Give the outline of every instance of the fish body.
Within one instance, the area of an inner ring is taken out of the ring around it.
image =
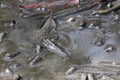
[[[79,73],[87,73],[100,74],[106,74],[111,75],[109,74],[115,75],[119,74],[119,69],[117,68],[107,67],[99,66],[85,65],[79,65],[81,66],[76,66],[77,71],[76,69],[75,74],[76,72]]]
[[[67,58],[68,57],[67,53],[65,53],[54,44],[50,41],[51,40],[46,39],[43,41],[43,45],[48,49],[48,51],[55,53],[64,58]]]
[[[0,42],[3,42],[4,38],[6,37],[7,33],[3,32],[1,32],[0,35]]]
[[[21,52],[17,51],[13,52],[9,53],[9,52],[5,54],[5,57],[4,55],[3,60],[7,61],[11,61],[15,58],[21,54]]]
[[[60,1],[55,1],[50,3],[46,2],[32,3],[25,6],[20,6],[20,8],[29,9],[43,8],[49,9],[54,11],[55,10],[59,8],[63,9],[74,6],[75,5],[79,4],[79,0],[58,0]]]
[[[37,56],[34,58],[33,59],[29,64],[29,67],[33,67],[40,66],[41,65],[41,61],[43,61],[43,58],[41,56]]]

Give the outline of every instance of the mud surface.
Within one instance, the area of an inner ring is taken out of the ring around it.
[[[117,67],[119,71],[120,64],[119,66],[120,60],[120,10],[114,11],[107,14],[101,15],[90,15],[93,10],[99,9],[99,6],[85,11],[79,12],[79,13],[64,17],[63,18],[55,19],[57,26],[54,30],[50,32],[49,36],[49,40],[51,40],[54,44],[58,43],[64,47],[64,49],[71,53],[69,55],[69,60],[54,53],[43,46],[42,41],[43,43],[43,38],[45,38],[44,34],[47,34],[47,32],[42,32],[40,25],[42,23],[41,19],[37,16],[29,18],[25,18],[20,15],[19,10],[19,5],[22,4],[21,0],[0,0],[0,33],[4,32],[6,34],[4,38],[2,40],[0,44],[0,71],[2,72],[4,69],[9,68],[11,72],[10,74],[0,75],[0,80],[81,80],[80,78],[78,79],[67,79],[63,78],[63,72],[68,69],[65,69],[71,65],[82,65],[89,64],[93,66],[99,66],[104,65],[104,62],[109,64],[109,62],[111,67],[113,62],[117,65],[118,63]],[[42,60],[40,57],[37,64],[31,67],[30,64],[34,57],[35,57],[38,56],[42,57]],[[17,55],[13,58],[9,59],[4,58],[7,53],[14,53],[14,51]],[[40,52],[36,50],[37,44],[46,49]],[[114,65],[112,69],[108,69],[108,73],[115,72],[117,71],[115,70],[114,69]],[[16,75],[18,74],[23,78],[19,79],[13,79],[15,75]],[[90,70],[90,72],[85,72],[83,68],[77,68],[83,70],[83,73],[95,73]],[[115,77],[119,74],[115,75],[114,76],[115,79],[104,79],[107,80],[120,80]],[[113,4],[120,3],[120,0],[116,0]],[[26,0],[26,3],[32,3],[28,1],[36,1],[34,0]],[[16,67],[9,67],[15,64],[19,65]],[[84,22],[83,22],[85,19],[85,23],[84,27],[83,27]],[[20,51],[20,54],[16,52],[16,51]],[[71,21],[70,18],[74,18]],[[89,69],[89,68],[84,67],[86,68],[84,69]],[[105,80],[103,79],[97,79],[100,80]],[[82,75],[80,74],[75,74],[78,75]],[[100,72],[103,73],[105,72]],[[75,75],[74,73],[73,76]]]

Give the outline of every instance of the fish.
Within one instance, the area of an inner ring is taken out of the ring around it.
[[[95,66],[88,64],[84,65],[77,65],[73,67],[76,67],[77,70],[73,73],[86,73],[99,74],[104,74],[111,75],[115,75],[119,74],[119,70],[120,72],[119,68],[107,67],[99,66]]]
[[[53,43],[48,39],[44,39],[43,44],[47,49],[49,51],[57,54],[63,58],[68,58],[68,57],[67,53],[64,52]]]
[[[3,40],[7,37],[7,33],[3,32],[1,32],[0,35],[0,43],[4,41]]]
[[[65,53],[61,50],[53,43],[49,40],[49,34],[52,32],[56,31],[57,24],[56,23],[52,16],[52,11],[50,16],[44,24],[40,30],[42,32],[43,32],[44,35],[42,36],[44,36],[42,44],[43,45],[47,48],[45,49],[49,49],[47,50],[54,53],[56,53],[60,56],[65,58],[66,56],[67,58],[67,54]]]
[[[39,19],[46,18],[47,16],[47,19],[49,14],[52,10],[54,13],[54,17],[52,18],[57,19],[62,18],[67,16],[79,13],[83,11],[85,11],[97,6],[98,6],[99,3],[98,2],[93,0],[88,2],[89,3],[91,4],[84,4],[87,6],[81,7],[81,3],[79,3],[83,1],[77,0],[61,0],[57,2],[56,1],[51,3],[44,2],[40,2],[40,4],[38,3],[32,3],[24,6],[20,5],[20,12],[24,18],[28,18],[38,16],[41,18]],[[61,2],[65,3],[62,5]],[[27,15],[26,13],[27,11]],[[43,16],[40,16],[41,15]]]
[[[117,49],[115,45],[113,44],[109,44],[105,46],[104,51],[108,53],[112,53],[117,51]]]
[[[75,71],[75,67],[71,67],[64,73],[67,75],[73,73]]]
[[[19,51],[15,51],[10,53],[8,52],[6,53],[2,59],[6,61],[13,61],[17,56],[21,55],[21,52]]]
[[[51,34],[49,33],[57,28],[57,25],[55,20],[54,20],[52,16],[53,16],[53,12],[51,10],[51,15],[50,16],[46,21],[43,26],[40,30],[42,31],[46,31],[45,32],[46,37],[48,34]]]
[[[29,64],[29,67],[33,67],[40,66],[42,62],[44,59],[43,57],[39,56],[35,56]]]
[[[51,36],[55,36],[56,34],[53,35],[51,34],[56,32],[57,25],[56,22],[52,17],[52,12],[50,16],[50,17],[44,21],[42,25],[38,25],[40,24],[37,25],[37,29],[33,30],[33,32],[29,34],[33,35],[31,37],[30,35],[30,40],[34,40],[32,41],[37,42],[37,45],[39,41],[39,45],[42,46],[42,43],[45,38],[50,38]],[[41,22],[39,23],[41,24]]]
[[[102,61],[98,64],[100,65],[110,67],[120,68],[120,63],[113,62],[115,61],[109,62]]]
[[[64,9],[70,7],[72,7],[78,4],[79,4],[79,0],[64,0],[66,1],[62,0],[58,0],[60,1],[55,1],[50,3],[46,2],[44,2],[32,3],[24,6],[20,5],[19,7],[25,9],[31,9],[42,8],[40,9],[44,8],[49,9],[54,11],[55,10],[60,9],[58,8]]]

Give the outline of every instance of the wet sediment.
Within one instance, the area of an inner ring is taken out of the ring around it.
[[[120,36],[120,19],[119,21],[120,16],[119,9],[115,11],[112,13],[102,15],[94,14],[96,15],[91,14],[94,8],[96,10],[95,6],[99,6],[98,5],[98,3],[92,5],[87,7],[83,5],[83,9],[78,10],[74,11],[65,11],[62,15],[62,12],[54,13],[56,14],[48,14],[52,16],[47,16],[47,18],[43,21],[45,22],[43,25],[40,19],[33,16],[32,18],[28,17],[29,18],[24,18],[20,15],[19,11],[19,7],[20,1],[12,0],[14,1],[5,0],[7,1],[1,0],[0,3],[0,59],[0,79],[3,80],[72,80],[70,79],[77,80],[118,80],[120,79],[119,74],[120,76],[120,64],[119,66],[120,60],[120,53],[119,55],[120,49],[120,40],[119,42]],[[120,3],[119,0],[114,1]],[[43,26],[39,26],[42,24]],[[8,35],[4,35],[4,33],[6,34]],[[62,17],[60,16],[63,15]]]

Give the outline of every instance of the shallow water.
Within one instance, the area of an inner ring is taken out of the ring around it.
[[[5,0],[5,1],[9,3],[12,7],[4,8],[0,8],[0,32],[5,31],[8,35],[9,36],[5,38],[1,44],[0,42],[0,70],[1,72],[4,68],[8,68],[11,64],[15,62],[21,64],[20,68],[18,68],[12,69],[13,73],[11,76],[3,77],[5,76],[0,76],[0,80],[11,80],[13,78],[14,74],[19,74],[22,76],[23,80],[54,80],[54,76],[56,76],[56,73],[62,71],[67,66],[74,65],[89,64],[93,65],[98,66],[101,61],[110,62],[115,61],[113,62],[120,63],[120,53],[119,55],[120,49],[120,40],[119,42],[120,36],[120,21],[114,21],[113,22],[114,18],[112,14],[100,15],[99,17],[95,16],[90,16],[89,14],[91,13],[92,9],[88,10],[89,11],[84,11],[75,15],[71,15],[74,17],[81,15],[85,15],[84,16],[87,20],[86,28],[79,31],[79,27],[75,26],[77,21],[81,17],[78,17],[75,21],[71,22],[66,22],[66,19],[70,18],[71,16],[65,17],[60,19],[57,19],[57,32],[52,31],[50,35],[49,33],[49,37],[52,39],[56,38],[57,35],[59,35],[59,39],[54,41],[54,43],[59,43],[63,46],[70,52],[70,58],[66,60],[63,59],[63,58],[56,54],[48,51],[47,49],[42,53],[36,54],[35,49],[37,44],[41,45],[42,41],[43,36],[44,37],[42,33],[38,31],[38,26],[39,26],[41,22],[39,19],[33,18],[24,18],[19,15],[19,9],[18,4],[19,6],[20,2],[15,0],[9,1],[11,0]],[[22,51],[22,55],[18,57],[11,61],[5,61],[2,59],[4,55],[8,52],[12,52],[16,50]],[[29,66],[30,61],[36,56],[38,56],[39,55],[44,55],[45,59],[41,62],[40,66],[30,67]],[[99,46],[95,45],[95,39],[99,37],[105,41],[102,45]],[[106,46],[109,45],[114,45],[115,49],[115,50],[106,52]],[[10,26],[12,20],[14,20],[15,19],[18,23],[16,27]],[[90,23],[94,23],[96,24],[91,27],[90,28]],[[4,0],[0,0],[1,4]],[[119,10],[117,13],[120,16]],[[63,80],[65,79],[60,79]]]

